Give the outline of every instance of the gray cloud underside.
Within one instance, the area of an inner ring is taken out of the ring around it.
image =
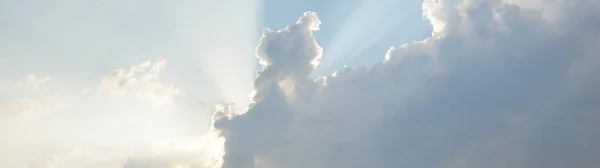
[[[560,18],[550,21],[542,19],[541,10],[526,8],[496,0],[458,0],[424,5],[434,13],[427,16],[433,22],[438,21],[445,22],[432,37],[419,42],[391,48],[387,55],[389,59],[371,68],[346,68],[325,79],[316,80],[308,76],[315,69],[310,63],[321,58],[321,50],[312,35],[320,23],[315,13],[306,12],[297,23],[279,31],[265,30],[256,54],[265,64],[254,84],[256,95],[246,114],[218,121],[216,126],[227,140],[224,168],[330,168],[334,167],[357,168],[371,167],[502,168],[562,168],[567,167],[590,168],[600,166],[600,123],[600,70],[596,64],[600,61],[600,2],[591,0],[551,1],[559,5]]]

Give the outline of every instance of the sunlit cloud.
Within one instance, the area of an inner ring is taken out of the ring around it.
[[[424,0],[421,9],[433,28],[432,36],[424,40],[390,48],[385,55],[380,55],[382,62],[371,67],[357,67],[345,66],[329,76],[312,77],[316,69],[328,70],[359,56],[399,23],[386,21],[387,16],[399,2],[391,0],[365,0],[345,21],[324,52],[314,35],[322,24],[316,12],[308,11],[282,30],[264,29],[260,38],[262,0],[213,1],[203,0],[193,4],[173,2],[172,9],[145,11],[149,13],[170,13],[162,16],[202,16],[198,21],[195,17],[164,17],[175,25],[166,29],[172,29],[186,37],[175,37],[189,47],[185,58],[151,54],[133,62],[123,63],[125,58],[115,57],[116,66],[104,65],[90,69],[100,74],[88,73],[81,69],[71,69],[64,71],[80,75],[76,77],[43,71],[11,74],[21,76],[0,84],[0,168],[229,168],[252,167],[262,168],[401,167],[512,167],[566,167],[562,163],[592,167],[598,164],[594,158],[582,156],[587,153],[594,156],[599,134],[596,129],[599,78],[596,66],[600,33],[597,25],[588,26],[588,21],[598,21],[594,10],[565,7],[555,12],[562,14],[564,18],[554,18],[554,14],[542,14],[540,18],[529,13],[554,8],[540,0],[525,4],[525,0]],[[171,62],[192,59],[198,71],[169,71],[182,66]],[[598,9],[600,4],[592,0],[574,0],[575,4],[586,9]],[[192,89],[212,91],[208,94],[192,92]],[[79,84],[79,77],[94,79]],[[138,21],[124,18],[119,24]],[[496,160],[512,162],[508,164],[497,164]],[[160,8],[161,2],[149,6]],[[148,46],[139,45],[143,51]]]
[[[133,66],[128,69],[119,69],[115,70],[103,78],[100,84],[103,89],[111,93],[118,94],[123,94],[126,92],[133,92],[139,97],[161,101],[172,101],[173,97],[179,93],[180,89],[171,84],[165,84],[158,81],[159,76],[166,63],[166,59],[160,57],[153,61],[147,61],[135,66]]]

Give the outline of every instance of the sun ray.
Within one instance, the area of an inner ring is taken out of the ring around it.
[[[209,26],[212,31],[200,32],[198,37],[204,40],[198,44],[198,48],[196,52],[198,56],[198,61],[203,71],[208,77],[208,81],[215,87],[218,97],[215,103],[231,102],[236,104],[240,110],[250,102],[248,96],[252,91],[252,85],[255,75],[255,71],[258,65],[257,60],[253,53],[260,37],[262,17],[261,14],[262,0],[237,0],[218,2],[216,4],[208,14],[216,19],[197,26]]]
[[[373,45],[375,41],[379,39],[386,31],[400,23],[394,22],[386,22],[386,18],[394,8],[392,7],[399,3],[393,0],[392,0],[363,0],[361,3],[339,28],[338,32],[334,35],[324,51],[324,57],[321,64],[314,74],[321,74],[325,71],[328,71],[340,62],[350,60]],[[366,38],[367,43],[363,42]]]

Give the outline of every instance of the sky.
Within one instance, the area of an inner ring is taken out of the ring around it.
[[[600,2],[593,0],[443,0],[402,1],[386,0],[335,0],[329,1],[301,0],[163,1],[80,1],[0,0],[0,155],[0,168],[270,168],[393,167],[436,168],[522,167],[527,168],[597,167],[600,154],[600,70],[597,65],[600,59]]]

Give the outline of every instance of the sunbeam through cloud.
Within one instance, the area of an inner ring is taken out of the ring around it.
[[[328,50],[324,51],[327,56],[323,59],[323,63],[319,69],[320,70],[325,70],[338,67],[330,67],[336,65],[336,63],[351,60],[356,57],[371,46],[371,45],[393,27],[402,23],[390,22],[387,18],[397,5],[401,4],[401,2],[393,0],[362,0],[361,2],[351,15],[347,17],[339,29],[331,39]]]
[[[371,66],[348,66],[338,69],[337,65],[368,55],[365,51],[377,42],[390,37],[385,33],[403,23],[386,21],[390,12],[397,9],[399,1],[387,0],[364,1],[322,48],[317,37],[322,25],[329,24],[314,10],[307,10],[283,29],[261,29],[263,0],[161,2],[152,0],[137,5],[132,2],[108,1],[101,2],[60,0],[57,5],[37,0],[7,0],[0,3],[0,38],[0,82],[0,168],[366,168],[370,167],[389,168],[405,167],[416,168],[596,168],[600,163],[600,70],[600,0],[423,0],[418,9],[429,24],[428,37],[392,47],[378,55],[379,62]],[[335,69],[332,75],[314,75]]]

